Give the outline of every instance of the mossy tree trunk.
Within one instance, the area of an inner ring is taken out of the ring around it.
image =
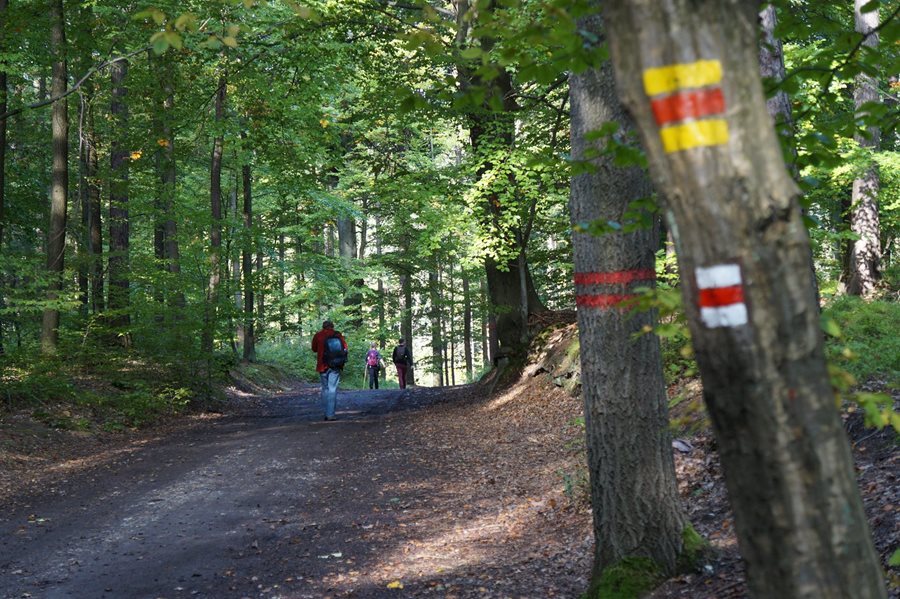
[[[603,4],[620,96],[636,118],[656,186],[666,198],[666,217],[677,246],[685,305],[708,408],[715,430],[752,595],[767,598],[879,598],[887,596],[857,489],[850,452],[829,383],[814,289],[809,280],[809,238],[801,220],[796,188],[787,170],[768,114],[758,68],[758,3],[741,0],[621,0]]]
[[[638,334],[656,322],[653,312],[631,313],[625,306],[634,296],[635,287],[655,284],[655,253],[661,243],[657,220],[646,213],[647,226],[633,232],[614,232],[598,235],[578,230],[580,225],[594,221],[625,223],[632,201],[649,198],[653,192],[649,179],[640,167],[615,167],[612,154],[604,151],[608,137],[589,142],[590,134],[609,124],[617,125],[620,132],[633,129],[633,124],[616,96],[611,65],[607,62],[570,77],[573,158],[590,161],[591,171],[573,177],[569,208],[574,227],[573,245],[583,390],[595,542],[593,585],[597,585],[604,569],[629,558],[651,559],[657,572],[673,573],[682,550],[682,537],[687,522],[677,492],[659,340],[655,334]],[[602,38],[600,17],[582,19],[578,28]]]

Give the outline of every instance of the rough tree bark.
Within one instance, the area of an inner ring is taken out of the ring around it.
[[[48,301],[53,302],[57,300],[63,284],[68,182],[68,125],[67,102],[64,98],[53,102],[51,120],[52,140],[52,170],[50,220],[47,244],[47,267],[50,277],[47,296]],[[62,0],[50,0],[51,28],[51,52],[53,57],[51,91],[52,97],[61,97],[66,93],[67,85],[65,23]],[[42,353],[54,355],[58,346],[58,332],[60,317],[58,308],[48,306],[43,313],[41,340]]]
[[[126,104],[127,88],[125,84],[128,72],[128,63],[125,59],[113,63],[110,68],[112,91],[110,108],[114,132],[110,152],[109,240],[109,256],[108,260],[109,282],[107,307],[112,313],[110,323],[119,335],[117,339],[127,345],[129,341],[127,329],[130,323],[129,306],[130,269],[129,264],[130,243],[129,200],[129,163],[131,159],[128,143],[128,109]]]
[[[219,287],[221,280],[222,213],[222,200],[221,177],[224,146],[224,133],[219,129],[214,139],[211,160],[210,175],[211,229],[210,235],[209,278],[206,297],[204,325],[201,342],[201,349],[207,356],[212,354],[214,342],[214,333],[217,319]],[[227,78],[223,73],[218,80],[215,104],[215,119],[217,127],[224,127]]]
[[[634,115],[645,146],[656,188],[665,196],[665,214],[677,246],[685,305],[704,388],[704,395],[716,435],[752,595],[767,598],[884,598],[886,594],[856,484],[850,452],[829,383],[814,291],[809,282],[809,240],[796,198],[798,191],[787,170],[767,111],[758,69],[758,3],[739,0],[618,0],[602,4],[620,96]]]
[[[775,28],[777,24],[777,17],[774,5],[767,5],[759,14],[762,36],[759,53],[760,72],[762,76],[776,82],[780,82],[784,80],[786,74],[785,70],[783,48],[781,40],[775,36]],[[786,92],[779,90],[776,94],[766,100],[768,113],[772,116],[777,130],[783,135],[792,135],[794,127],[790,100]]]
[[[880,181],[877,165],[873,162],[865,172],[853,181],[850,214],[851,231],[860,237],[851,243],[846,286],[847,293],[852,295],[869,296],[874,292],[877,281],[881,278],[880,269],[881,255],[878,201]],[[856,31],[866,37],[863,46],[874,48],[878,46],[878,35],[873,30],[878,26],[879,14],[877,7],[864,14],[861,9],[869,0],[855,0],[855,23]],[[856,78],[854,92],[854,101],[858,119],[865,115],[865,104],[880,101],[877,80],[871,75],[862,71]],[[880,146],[880,130],[876,127],[869,126],[865,135],[857,134],[855,140],[861,148],[874,152]]]
[[[604,153],[606,138],[591,142],[588,135],[610,122],[618,124],[620,131],[633,129],[633,123],[617,98],[611,65],[607,63],[570,76],[571,131],[573,159],[584,160],[591,155],[600,156],[590,160],[594,170],[572,177],[569,207],[574,231],[573,249],[586,433],[595,540],[593,585],[598,585],[605,568],[628,558],[650,558],[660,573],[673,574],[682,549],[687,521],[680,504],[675,477],[659,339],[655,334],[639,334],[644,328],[655,324],[654,312],[632,313],[622,305],[635,297],[634,287],[655,285],[655,253],[661,243],[658,225],[633,232],[598,235],[578,231],[577,224],[595,221],[622,223],[632,201],[652,196],[652,183],[640,167],[617,168],[610,153]],[[580,20],[579,29],[603,38],[599,16]]]

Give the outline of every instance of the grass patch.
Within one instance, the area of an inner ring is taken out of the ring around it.
[[[823,310],[822,318],[828,337],[825,350],[830,361],[850,373],[857,381],[862,382],[882,377],[889,386],[900,386],[900,303],[883,301],[865,301],[859,298],[843,296],[834,300]]]

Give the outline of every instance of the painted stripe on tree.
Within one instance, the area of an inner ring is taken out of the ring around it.
[[[749,321],[745,299],[741,272],[739,264],[722,264],[708,267],[698,267],[695,271],[698,293],[698,304],[701,320],[707,328],[736,327],[746,325]]]
[[[650,103],[658,125],[664,125],[692,118],[695,119],[720,114],[725,111],[725,101],[721,88],[717,87],[693,91],[681,92],[655,99]]]
[[[661,126],[660,135],[665,153],[672,153],[696,148],[723,145],[729,141],[728,122],[722,118],[711,118],[725,113],[725,99],[720,85],[722,78],[722,66],[719,60],[701,60],[691,63],[686,63],[646,69],[643,74],[645,92],[651,99],[651,107],[657,124]]]
[[[617,284],[626,284],[634,281],[643,280],[655,280],[656,274],[654,270],[650,269],[645,269],[641,270],[632,270],[612,272],[600,272],[574,273],[574,280],[576,285]]]
[[[681,89],[690,88],[697,88],[717,84],[722,80],[722,70],[720,60],[703,60],[695,62],[669,65],[645,70],[643,75],[644,87],[647,95],[652,96],[668,93]]]
[[[660,130],[660,135],[666,152],[671,153],[698,147],[722,145],[728,142],[729,135],[726,120],[716,119],[684,123],[667,127]]]

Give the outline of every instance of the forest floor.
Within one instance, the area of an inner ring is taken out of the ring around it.
[[[585,590],[591,563],[592,541],[590,510],[587,505],[581,403],[538,368],[488,398],[484,386],[340,392],[337,422],[323,422],[316,402],[317,388],[306,384],[273,395],[234,392],[226,413],[185,419],[139,433],[100,436],[47,429],[19,413],[0,420],[0,597],[235,597],[298,598],[379,597],[470,597],[577,598]],[[696,386],[671,390],[686,397],[675,410],[699,431],[674,443],[680,489],[692,521],[717,551],[694,572],[672,579],[651,595],[655,598],[725,598],[747,596],[715,445],[696,410]],[[863,493],[880,554],[887,556],[900,542],[900,492],[897,445],[891,433],[865,430],[855,415],[848,422]],[[893,585],[892,597],[900,597],[900,585]]]

